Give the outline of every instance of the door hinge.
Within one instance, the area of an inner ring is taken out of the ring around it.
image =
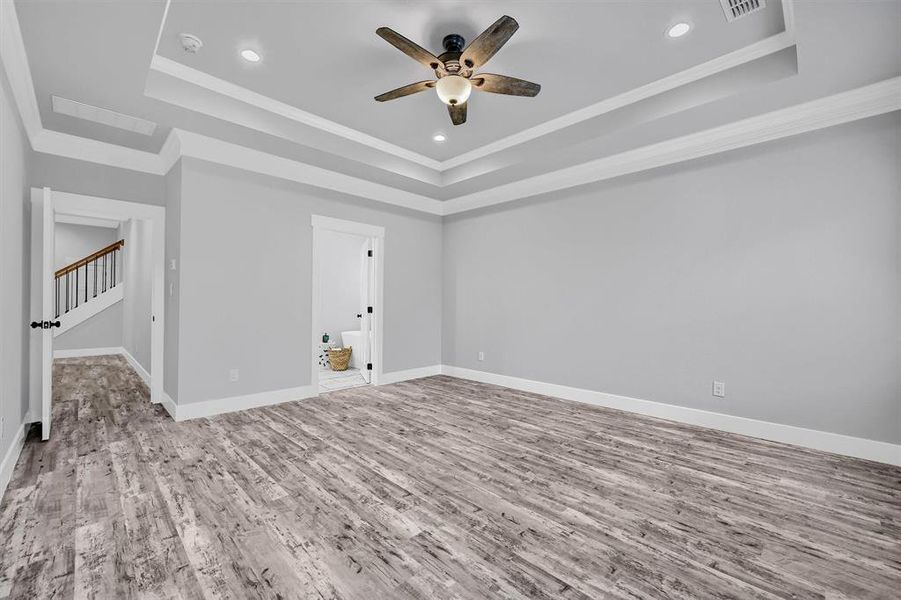
[[[366,369],[371,371],[373,367],[372,363],[368,363],[367,362]]]
[[[372,306],[368,306],[367,309],[367,313],[372,314],[373,312],[373,308]]]
[[[374,256],[373,255],[373,251],[372,250],[368,250],[367,252],[367,256],[370,257]]]

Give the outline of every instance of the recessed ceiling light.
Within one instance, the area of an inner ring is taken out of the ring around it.
[[[667,36],[671,38],[678,38],[683,36],[688,33],[691,29],[691,25],[686,22],[680,22],[671,26],[667,31]]]
[[[240,55],[247,61],[253,63],[259,62],[261,60],[261,56],[255,51],[250,49],[245,49],[240,52]]]
[[[442,143],[443,142],[447,139],[445,135],[441,133],[436,133],[438,134],[433,135],[433,140],[438,143]]]

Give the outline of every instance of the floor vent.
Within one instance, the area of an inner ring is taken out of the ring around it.
[[[720,0],[723,9],[728,23],[761,10],[766,7],[766,0]]]

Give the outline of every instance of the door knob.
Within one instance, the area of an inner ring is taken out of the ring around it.
[[[54,321],[32,321],[29,326],[33,329],[39,328],[44,329],[50,329],[53,327],[60,327],[61,325],[60,320]]]
[[[38,321],[33,321],[30,323],[30,327],[33,329],[38,328],[42,328],[43,323]]]

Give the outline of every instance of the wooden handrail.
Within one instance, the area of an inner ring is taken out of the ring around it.
[[[124,246],[125,244],[124,239],[113,243],[90,255],[60,269],[55,272],[55,278],[58,278],[76,270],[95,260],[100,258]]]

